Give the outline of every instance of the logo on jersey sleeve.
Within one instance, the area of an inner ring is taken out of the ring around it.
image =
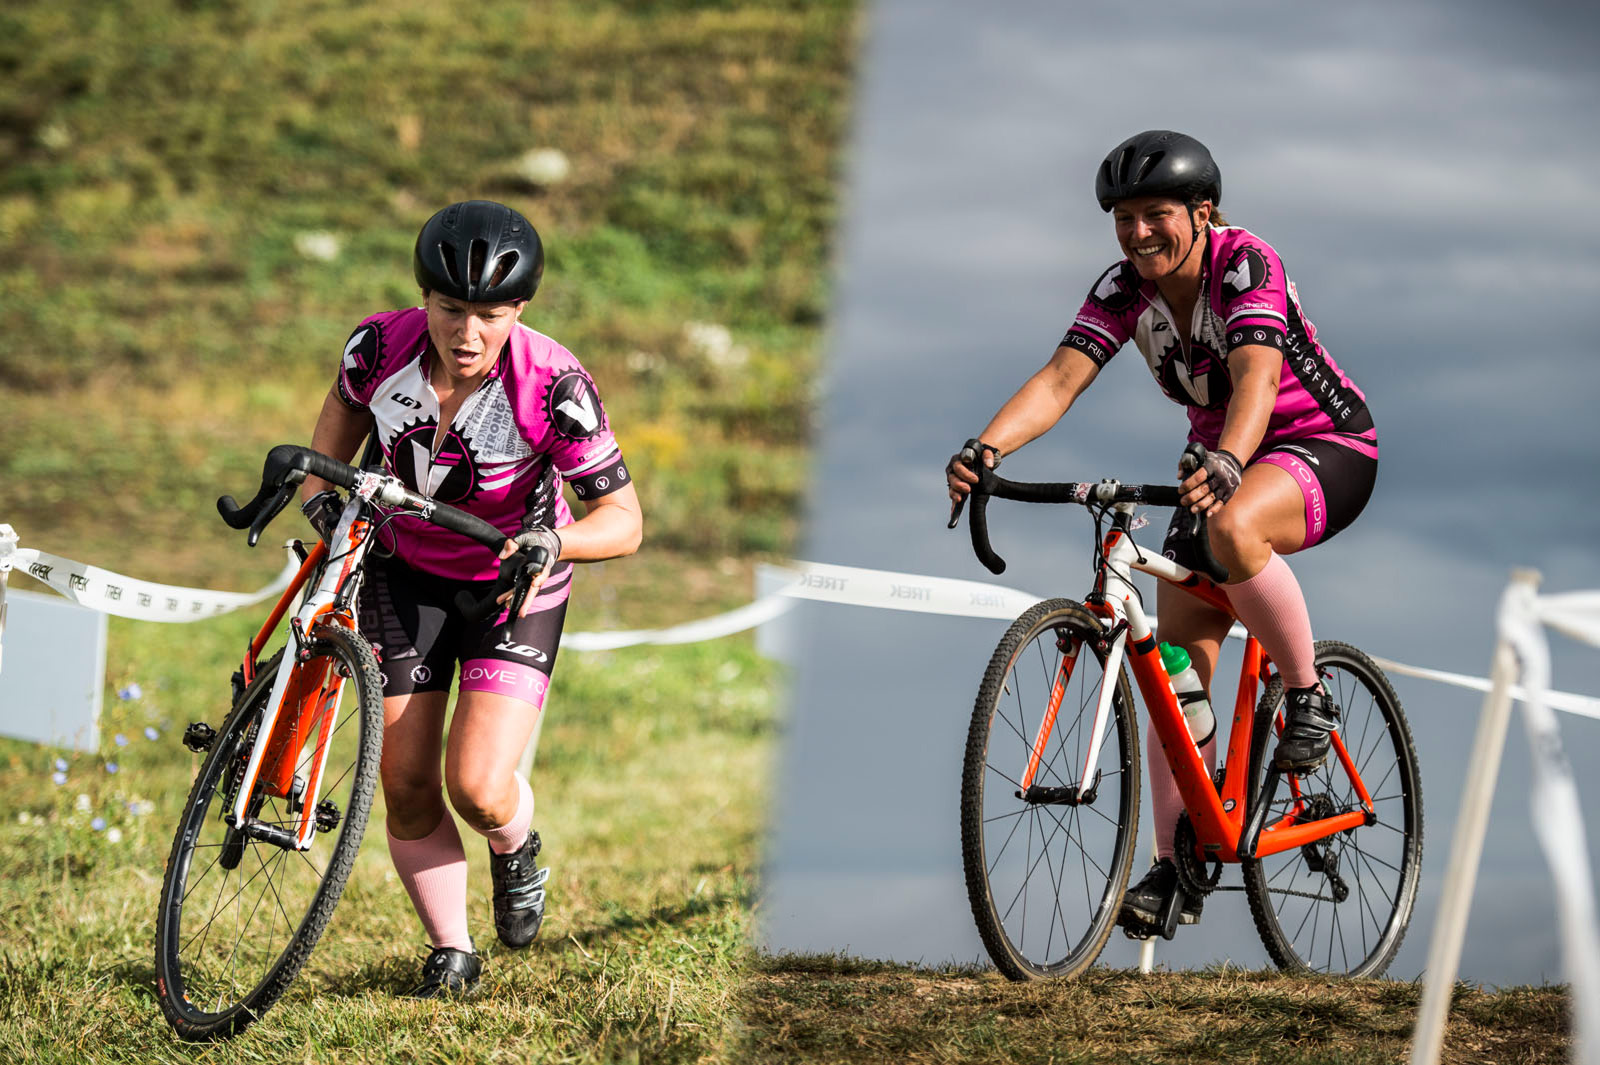
[[[364,394],[372,382],[378,369],[382,342],[382,332],[378,323],[372,322],[359,327],[348,340],[344,348],[341,369],[349,390],[356,395]]]
[[[1092,303],[1114,314],[1119,314],[1131,308],[1138,299],[1139,282],[1131,264],[1124,261],[1113,266],[1103,273],[1091,290],[1090,299]]]
[[[574,369],[563,372],[551,383],[546,396],[546,414],[551,425],[560,436],[574,440],[585,439],[598,435],[605,427],[605,416],[593,384],[581,370]]]
[[[1267,284],[1270,279],[1271,271],[1266,259],[1256,247],[1247,245],[1238,249],[1229,260],[1222,277],[1222,292],[1224,303],[1230,303],[1238,298]]]

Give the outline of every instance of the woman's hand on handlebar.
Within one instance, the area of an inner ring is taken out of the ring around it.
[[[533,574],[527,592],[520,605],[518,617],[525,616],[557,562],[561,551],[561,541],[559,535],[552,529],[542,526],[535,526],[519,534],[517,538],[506,540],[498,556],[502,561],[527,548],[539,547],[545,551],[544,565]],[[514,590],[508,590],[496,599],[497,604],[506,605],[514,594]]]
[[[968,440],[956,454],[951,456],[945,470],[950,499],[953,505],[959,505],[978,483],[979,479],[974,467],[980,455],[985,465],[992,470],[999,466],[1001,454],[999,449],[974,438]]]
[[[1232,496],[1242,480],[1242,466],[1232,453],[1222,449],[1216,449],[1207,453],[1202,465],[1179,483],[1181,504],[1193,513],[1201,513],[1208,517],[1214,516]]]

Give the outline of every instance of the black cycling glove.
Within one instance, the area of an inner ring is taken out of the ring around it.
[[[542,569],[532,575],[538,578],[547,577],[558,560],[562,547],[561,539],[553,529],[540,525],[535,525],[524,531],[513,539],[519,550],[537,547],[545,549],[546,555]]]
[[[1235,493],[1242,480],[1242,467],[1240,462],[1231,452],[1221,449],[1213,449],[1208,454],[1202,466],[1208,474],[1207,483],[1213,495],[1219,503],[1227,503]]]

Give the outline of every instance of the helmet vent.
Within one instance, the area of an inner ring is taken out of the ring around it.
[[[1133,150],[1131,146],[1125,148],[1118,154],[1116,165],[1117,183],[1127,183],[1133,156]]]
[[[480,238],[471,240],[469,246],[469,274],[472,284],[477,285],[482,281],[487,253],[487,241]]]
[[[1134,178],[1134,183],[1142,182],[1160,163],[1166,153],[1162,151],[1154,151],[1145,156],[1141,161],[1137,173]]]
[[[487,287],[492,288],[498,287],[514,269],[519,260],[519,254],[515,251],[508,251],[500,256],[496,261],[494,270],[487,283]]]
[[[457,251],[454,245],[449,243],[441,243],[439,247],[440,257],[445,270],[451,283],[459,289],[464,285],[459,273]]]

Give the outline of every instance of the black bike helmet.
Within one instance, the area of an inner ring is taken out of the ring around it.
[[[543,275],[544,257],[541,240],[531,223],[517,211],[494,201],[474,200],[452,204],[436,213],[424,224],[415,245],[413,275],[423,289],[469,303],[525,301],[533,296]]]
[[[1149,130],[1131,137],[1115,148],[1100,165],[1096,181],[1096,195],[1103,210],[1109,212],[1117,201],[1144,196],[1171,196],[1191,206],[1207,199],[1220,206],[1221,188],[1220,170],[1203,144],[1194,138],[1173,131]]]

